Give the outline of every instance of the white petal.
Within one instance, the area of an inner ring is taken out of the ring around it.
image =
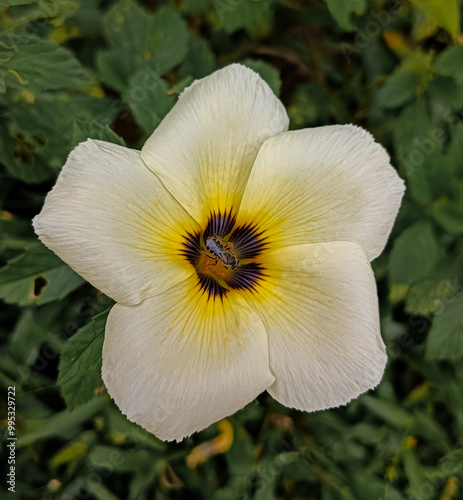
[[[403,182],[389,163],[389,158],[386,152],[366,130],[350,125],[337,125],[284,133],[267,141],[261,148],[247,186],[240,210],[240,223],[252,220],[278,247],[302,244],[344,240],[357,243],[363,247],[371,260],[380,254],[386,242],[402,199],[404,188]]]
[[[193,220],[167,191],[156,177],[140,159],[139,152],[106,142],[89,140],[80,145],[71,153],[53,189],[48,195],[41,213],[34,220],[34,227],[41,241],[93,285],[117,301],[126,304],[134,304],[185,279],[193,273],[194,269],[181,254],[183,236],[199,229]]]
[[[210,211],[226,213],[237,210],[258,150],[266,139],[287,129],[288,119],[285,109],[266,83],[253,71],[243,66],[234,64],[196,82],[182,93],[177,103],[146,143],[141,154],[142,158],[174,196],[201,225],[205,225]]]
[[[265,330],[259,318],[239,296],[220,299],[209,298],[200,288],[196,278],[192,278],[134,307],[116,306],[111,310],[108,320],[104,345],[102,374],[106,387],[120,409],[129,418],[164,440],[180,440],[237,411],[251,401],[275,381],[268,368],[268,347]]]
[[[265,325],[268,335],[270,358],[270,368],[277,382],[268,389],[269,393],[284,405],[307,411],[313,411],[341,405],[378,384],[381,379],[386,361],[385,348],[380,335],[376,286],[372,271],[363,249],[354,243],[336,242],[284,248],[266,255],[264,260],[265,278],[254,294],[247,297],[254,306]]]

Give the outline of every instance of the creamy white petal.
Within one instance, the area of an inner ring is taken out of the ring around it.
[[[345,404],[362,393],[374,387],[380,382],[386,362],[385,347],[380,335],[376,285],[366,254],[360,246],[346,242],[336,242],[289,247],[267,254],[263,260],[265,277],[255,293],[246,296],[249,303],[255,308],[265,325],[268,335],[270,358],[270,368],[276,379],[275,384],[268,389],[269,393],[284,405],[307,411],[314,411]]]
[[[239,223],[252,220],[276,247],[341,240],[351,241],[362,246],[371,260],[380,254],[386,242],[399,208],[404,190],[403,182],[389,163],[388,155],[382,146],[374,142],[373,138],[367,131],[352,125],[337,125],[284,133],[268,140],[260,150],[253,169],[241,204]]]
[[[194,269],[181,254],[184,235],[199,230],[195,222],[176,201],[141,160],[139,152],[106,142],[89,140],[80,145],[71,153],[53,189],[48,195],[41,213],[32,221],[41,241],[93,285],[117,301],[126,304],[135,304],[185,279],[193,273]]]
[[[264,327],[256,313],[237,295],[220,299],[208,298],[208,294],[201,291],[196,277],[192,277],[161,294],[134,307],[114,306],[108,318],[103,353],[102,375],[106,387],[120,409],[130,419],[164,440],[180,440],[237,411],[251,401],[275,381],[268,367],[268,345]]]
[[[288,129],[288,119],[285,109],[266,83],[253,71],[241,65],[233,64],[201,80],[195,82],[181,94],[177,103],[148,140],[142,150],[141,157],[158,176],[167,188],[195,219],[202,225],[206,224],[208,216],[212,211],[226,213],[237,210],[258,150],[266,139]]]

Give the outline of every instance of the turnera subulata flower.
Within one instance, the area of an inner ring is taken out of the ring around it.
[[[109,314],[104,341],[102,375],[108,391],[124,414],[163,440],[179,440],[240,409],[265,390],[284,405],[309,412],[342,405],[380,383],[386,361],[385,347],[380,335],[376,285],[369,262],[382,252],[405,190],[384,149],[364,130],[353,125],[331,126],[288,132],[288,117],[282,104],[257,74],[241,65],[232,65],[194,83],[182,93],[175,106],[139,151],[92,139],[79,145],[70,155],[33,226],[43,242],[88,281],[117,302]]]

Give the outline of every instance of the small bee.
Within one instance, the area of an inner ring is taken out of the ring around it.
[[[234,245],[230,242],[226,242],[222,240],[219,236],[214,235],[207,238],[205,242],[206,249],[212,254],[220,259],[225,266],[229,266],[233,269],[236,269],[239,263],[239,261],[231,249]]]

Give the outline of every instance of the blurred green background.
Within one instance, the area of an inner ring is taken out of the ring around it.
[[[123,499],[290,500],[463,499],[463,52],[459,0],[175,0],[169,1],[2,0],[0,14],[0,266],[0,341],[1,433],[0,492],[3,498],[46,499]],[[108,397],[100,379],[101,353],[106,315],[112,304],[36,240],[30,220],[38,213],[70,150],[88,136],[139,148],[172,107],[183,87],[231,62],[241,62],[261,74],[287,107],[293,129],[337,123],[356,123],[368,129],[389,150],[393,164],[407,183],[407,192],[386,250],[373,264],[379,291],[382,329],[390,360],[381,386],[343,408],[311,414],[286,409],[265,394],[233,416],[180,443],[163,443],[125,419]],[[16,387],[16,494],[7,491],[7,387]]]

